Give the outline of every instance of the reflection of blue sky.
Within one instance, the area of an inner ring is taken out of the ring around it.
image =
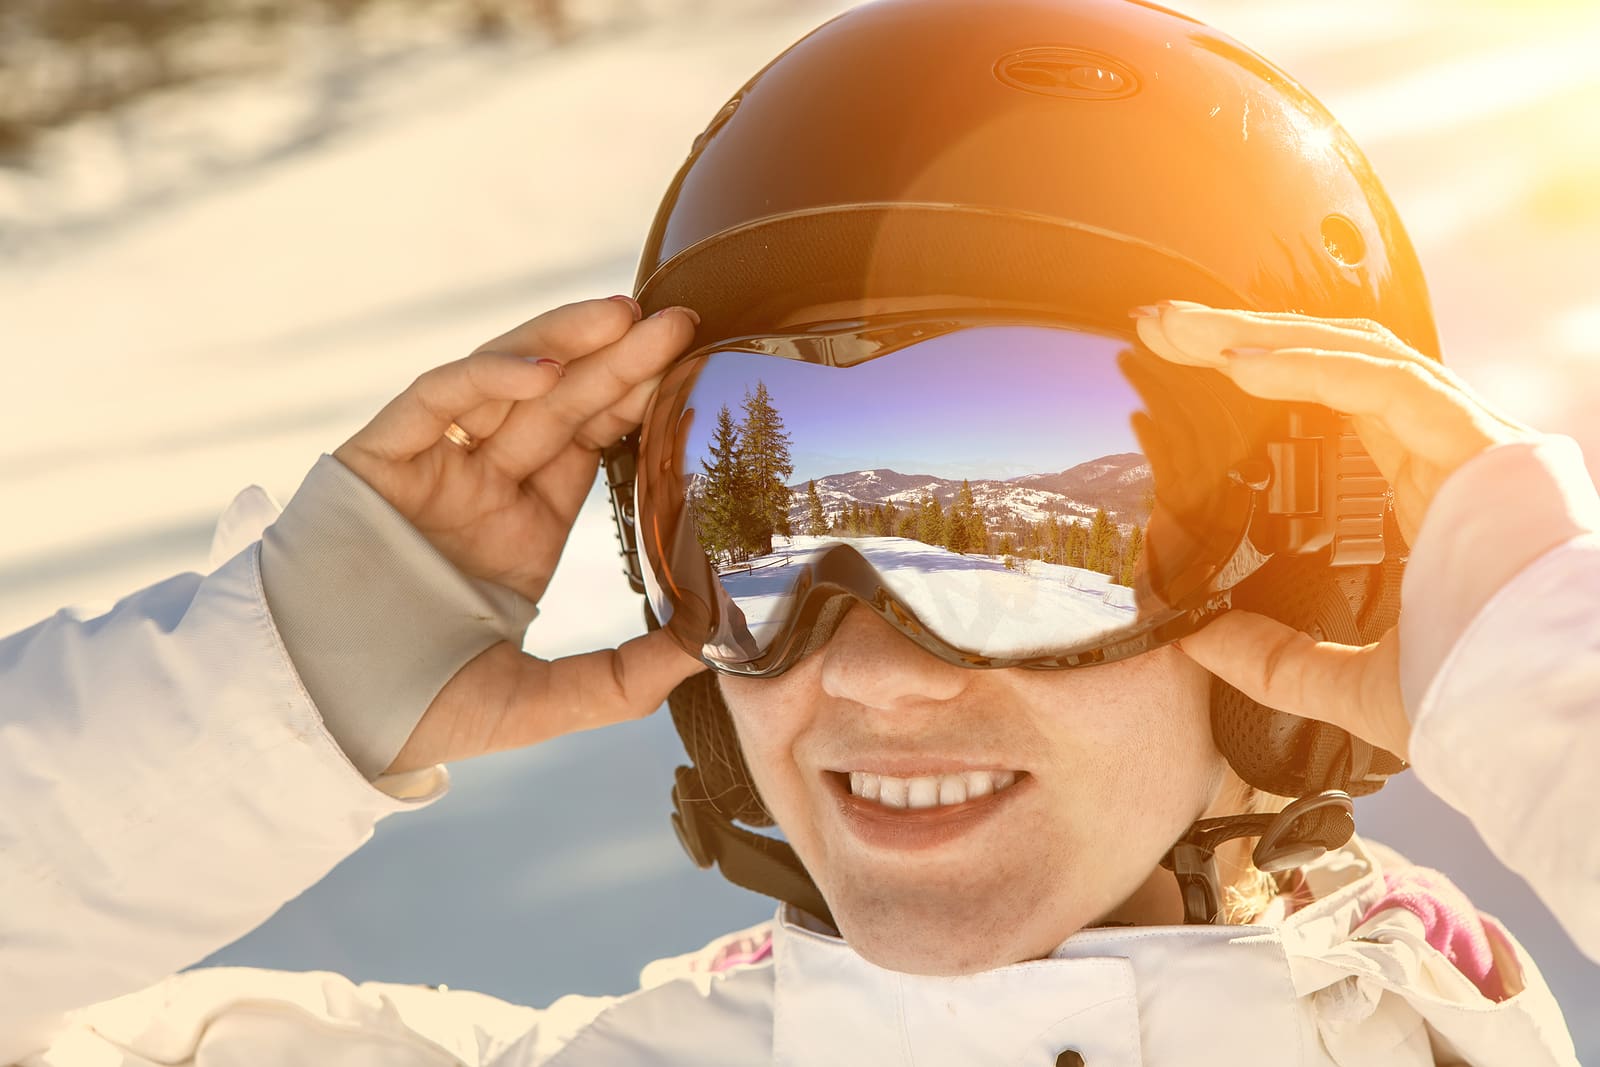
[[[853,367],[835,368],[743,352],[711,356],[690,397],[696,411],[686,458],[692,473],[708,453],[719,407],[724,404],[741,421],[744,395],[764,380],[791,437],[792,483],[845,471],[886,467],[905,473],[974,478],[1009,478],[1024,474],[1055,472],[1110,453],[1139,451],[1129,424],[1130,413],[1141,405],[1115,364],[1125,341],[1035,327],[995,327],[936,338]]]

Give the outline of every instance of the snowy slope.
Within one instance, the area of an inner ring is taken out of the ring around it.
[[[877,572],[887,589],[939,638],[977,654],[999,658],[1021,658],[1089,642],[1092,637],[1127,626],[1137,612],[1132,588],[1111,583],[1107,575],[1081,568],[1028,560],[1014,570],[995,557],[958,554],[947,549],[897,536],[830,537],[801,535],[776,538],[773,551],[722,572],[722,581],[743,615],[742,621],[754,645],[743,650],[751,656],[781,636],[786,617],[781,600],[821,557],[840,551],[859,553]]]

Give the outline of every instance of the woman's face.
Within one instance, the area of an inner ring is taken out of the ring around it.
[[[827,643],[775,679],[719,678],[757,788],[828,902],[841,934],[866,958],[890,969],[927,974],[969,973],[1045,955],[1082,927],[1107,919],[1144,923],[1181,922],[1174,880],[1157,863],[1180,834],[1215,802],[1228,775],[1209,734],[1209,674],[1171,646],[1111,664],[1073,670],[973,669],[945,663],[913,643],[868,609],[855,603]],[[952,776],[993,782],[993,772],[1015,776],[1015,783],[986,797],[922,808],[885,805],[883,795],[907,791],[907,802],[959,799]],[[852,794],[851,773],[880,775],[878,801]]]
[[[926,652],[862,605],[852,605],[827,643],[775,679],[719,678],[759,793],[824,895],[843,936],[867,959],[894,970],[931,974],[970,973],[1048,954],[1071,934],[1095,922],[1177,923],[1183,918],[1176,882],[1157,864],[1179,835],[1200,816],[1237,811],[1242,785],[1213,746],[1209,723],[1210,675],[1170,645],[1117,663],[1073,670],[973,669],[951,665]],[[853,302],[804,308],[787,321],[801,323],[952,306],[948,296]],[[913,807],[928,800],[955,801],[957,774],[968,790],[966,802]],[[869,779],[852,795],[851,772],[878,776],[876,801]],[[986,797],[973,793],[973,783],[1003,786],[1008,773],[1016,780]],[[903,807],[883,802],[904,793]]]

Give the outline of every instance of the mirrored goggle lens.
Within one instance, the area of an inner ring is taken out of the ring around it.
[[[1196,603],[1243,540],[1250,504],[1229,474],[1248,448],[1226,404],[1204,376],[1137,351],[1127,339],[1077,330],[1019,325],[960,329],[931,336],[839,366],[852,350],[823,335],[768,346],[784,355],[712,350],[682,362],[664,379],[642,429],[637,490],[647,589],[657,617],[710,663],[768,664],[803,636],[795,625],[806,599],[844,590],[891,609],[906,629],[967,657],[1013,664],[1113,645],[1167,623]]]

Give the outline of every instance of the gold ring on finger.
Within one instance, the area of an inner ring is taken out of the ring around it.
[[[443,438],[459,446],[469,453],[475,450],[479,444],[477,438],[457,423],[452,421],[444,432]]]

